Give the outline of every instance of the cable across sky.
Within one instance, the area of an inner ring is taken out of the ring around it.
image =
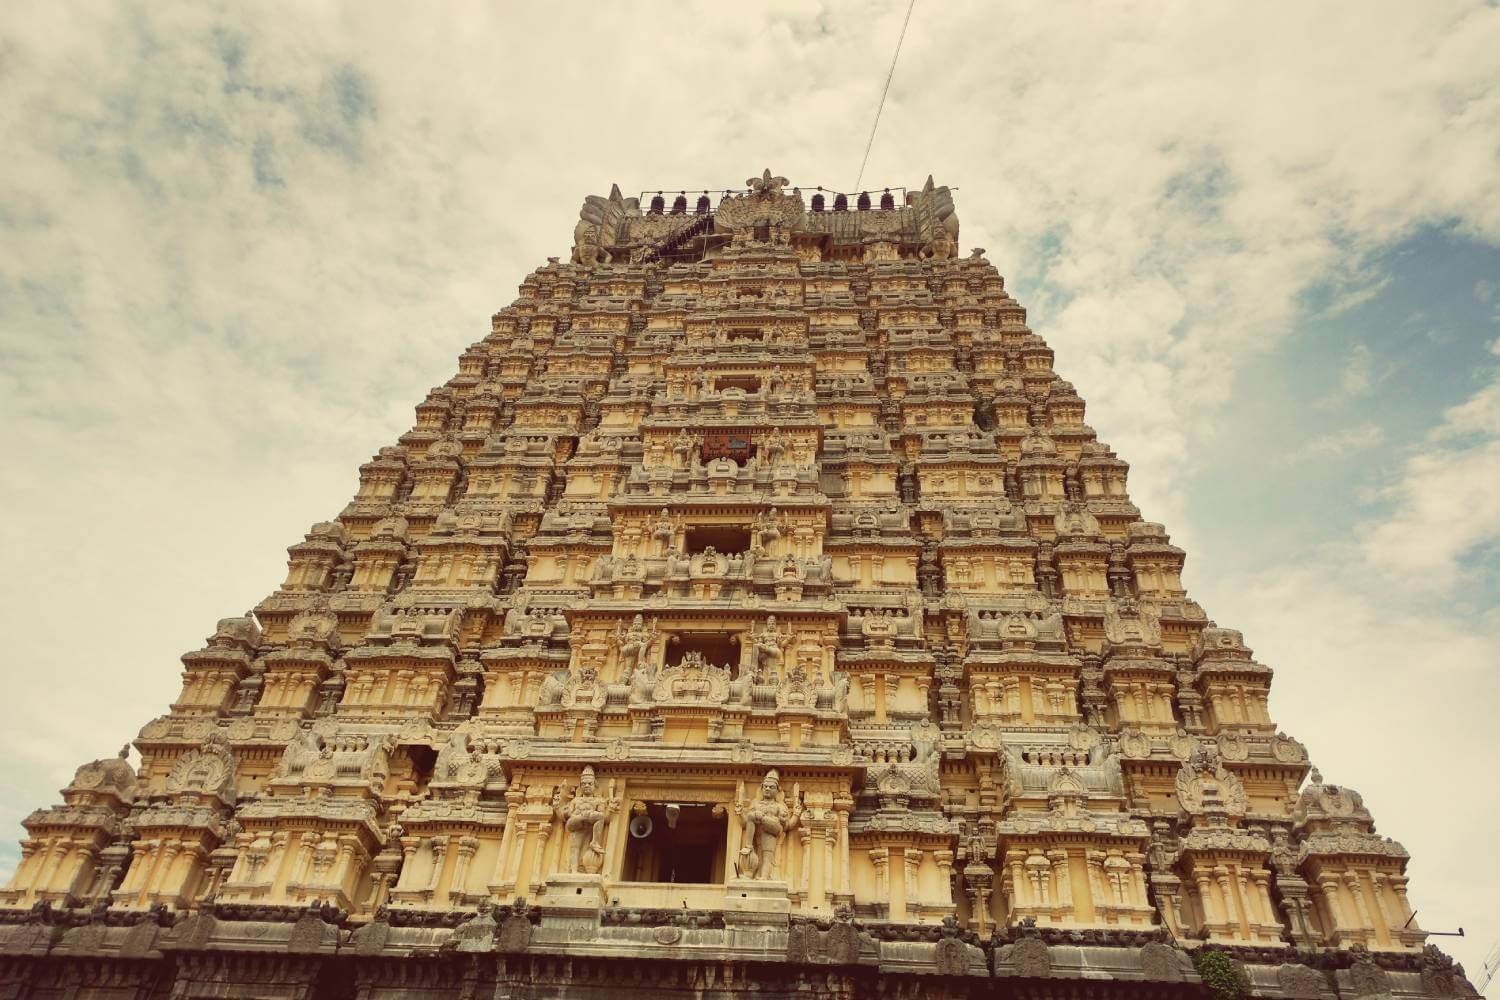
[[[873,144],[885,101],[887,97],[906,32],[913,12],[916,0],[910,1],[877,108],[868,142],[859,170],[854,190],[858,192]]]

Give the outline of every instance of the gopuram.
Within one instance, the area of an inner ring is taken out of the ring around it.
[[[1357,792],[1325,782],[1267,712],[1272,671],[1183,592],[1183,551],[1130,503],[1126,466],[1084,423],[1084,405],[981,250],[963,255],[947,187],[808,197],[768,171],[724,198],[589,196],[567,262],[551,258],[419,406],[412,429],[361,467],[353,501],[291,548],[286,581],[249,614],[220,621],[204,647],[184,655],[181,696],[134,740],[141,759],[84,762],[56,805],[31,813],[15,879],[0,894],[0,998],[192,998],[955,997],[1355,1000],[1472,995],[1472,987],[1412,919],[1402,846],[1378,833]]]

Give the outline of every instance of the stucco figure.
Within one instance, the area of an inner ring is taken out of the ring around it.
[[[740,877],[763,880],[772,878],[776,868],[777,850],[784,838],[797,824],[801,816],[800,789],[794,786],[790,805],[782,798],[778,772],[773,769],[767,773],[762,782],[757,796],[744,807],[742,840],[737,867]]]

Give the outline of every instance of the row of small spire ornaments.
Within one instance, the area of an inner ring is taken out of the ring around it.
[[[648,215],[687,215],[687,194],[681,190],[668,211],[664,191],[658,191],[649,200]],[[833,194],[832,212],[849,211],[849,194],[826,190],[819,185],[811,199],[810,212],[828,212],[826,194]],[[695,203],[694,214],[708,214],[711,210],[710,193],[717,193],[723,195],[739,194],[744,192],[726,189],[718,191],[704,190]],[[878,208],[883,211],[896,209],[895,195],[891,188],[884,188],[880,196]],[[874,207],[870,191],[862,191],[856,196],[855,211],[869,211]],[[800,190],[795,188],[792,193],[800,196]]]

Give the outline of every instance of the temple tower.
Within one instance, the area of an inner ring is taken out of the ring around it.
[[[362,466],[354,499],[291,548],[287,579],[249,615],[222,620],[204,648],[184,656],[181,697],[138,734],[139,769],[120,759],[84,764],[57,805],[29,816],[22,864],[0,898],[0,945],[16,995],[71,986],[81,995],[226,996],[593,995],[607,989],[990,995],[995,977],[1042,997],[1055,977],[1102,996],[1142,981],[1187,997],[1223,972],[1258,996],[1462,995],[1469,986],[1412,921],[1401,846],[1378,835],[1357,793],[1326,784],[1267,712],[1271,671],[1184,593],[1182,551],[1129,500],[1126,465],[1088,427],[1079,398],[981,250],[960,257],[953,200],[944,186],[811,198],[767,172],[724,196],[588,197],[567,263],[550,259],[417,409],[413,428]]]

